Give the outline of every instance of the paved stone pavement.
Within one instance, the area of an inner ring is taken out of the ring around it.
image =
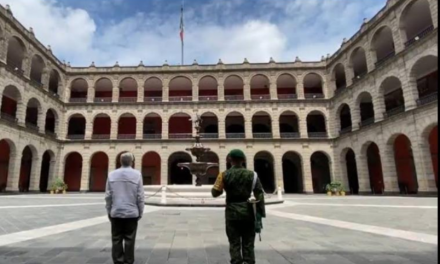
[[[421,236],[436,236],[437,224],[437,199],[401,198],[374,199],[370,198],[352,198],[334,199],[321,196],[294,196],[287,198],[287,205],[270,207],[270,211],[296,214],[302,216],[313,216],[328,219],[329,225],[289,219],[271,215],[266,219],[262,242],[257,242],[257,264],[334,264],[390,264],[431,264],[438,263],[437,253],[438,249],[437,243],[421,243],[386,235],[373,234],[363,230],[355,230],[332,226],[332,220],[341,220],[351,223],[361,223],[365,225],[384,227],[415,232]],[[110,225],[104,218],[96,219],[101,216],[105,216],[103,205],[99,205],[102,195],[88,195],[64,199],[47,196],[13,198],[0,196],[0,228],[4,231],[0,236],[0,254],[0,264],[21,263],[25,264],[50,263],[62,264],[103,263],[111,263]],[[161,264],[229,264],[228,247],[224,227],[223,213],[221,209],[149,208],[153,211],[145,215],[139,226],[136,263]],[[27,234],[36,232],[45,226],[48,234],[40,234],[38,238],[29,240],[24,237],[22,242],[10,244],[4,240],[22,230]],[[67,227],[79,220],[87,220],[91,225],[66,232],[60,231],[60,223]],[[414,208],[385,208],[389,206],[414,206]],[[59,207],[44,207],[60,203],[65,206]],[[69,204],[91,204],[82,206],[69,206]],[[34,208],[19,208],[34,205],[42,207]],[[13,204],[14,208],[4,208]]]

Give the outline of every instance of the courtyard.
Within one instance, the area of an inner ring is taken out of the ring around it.
[[[431,264],[438,263],[437,251],[438,213],[437,198],[385,197],[337,197],[292,195],[285,197],[285,204],[268,207],[268,217],[265,221],[262,242],[257,242],[257,264],[320,264],[360,264],[369,263],[388,264],[392,263],[407,264]],[[91,263],[111,263],[110,227],[104,208],[103,194],[71,194],[60,196],[30,194],[20,195],[0,196],[0,264],[18,263],[29,264],[70,263],[74,264]],[[228,245],[224,228],[223,208],[170,208],[146,207],[146,212],[139,226],[137,245],[137,264],[225,264],[229,263]]]

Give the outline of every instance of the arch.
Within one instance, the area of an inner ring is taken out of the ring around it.
[[[52,71],[51,69],[49,80],[49,92],[50,92],[55,95],[58,95],[60,84],[61,80],[60,75],[58,71],[53,69]]]
[[[252,77],[251,82],[251,96],[253,100],[270,99],[270,81],[268,77],[262,74],[259,74]]]
[[[192,88],[192,82],[189,78],[181,76],[179,76],[172,79],[169,85],[169,97],[170,101],[192,101],[192,96],[193,95]]]
[[[20,192],[29,192],[31,177],[33,166],[34,166],[33,161],[37,158],[36,153],[36,148],[30,145],[24,148],[22,152],[20,170],[19,181],[18,188]]]
[[[75,192],[76,192],[80,191],[81,187],[82,172],[83,160],[82,155],[77,152],[72,152],[66,156],[65,163],[64,176],[64,180],[68,187],[68,191]]]
[[[331,174],[330,159],[326,153],[320,152],[315,152],[311,157],[311,161],[312,177],[314,193],[326,193],[326,186],[331,183]]]
[[[372,42],[371,45],[372,49],[375,54],[377,63],[375,64],[379,64],[381,63],[387,59],[395,55],[395,45],[393,35],[391,28],[387,26],[384,26],[377,30],[373,36]]]
[[[225,119],[226,133],[227,138],[245,138],[245,119],[243,115],[241,113],[237,112],[230,112]]]
[[[396,77],[392,76],[387,78],[382,82],[381,86],[381,90],[384,96],[386,111],[389,115],[402,112],[405,110],[405,101],[403,93],[402,84],[400,80]]]
[[[136,137],[137,124],[137,120],[135,116],[133,114],[127,113],[122,115],[121,115],[118,121],[118,139],[135,139]]]
[[[160,185],[161,183],[161,159],[160,155],[156,152],[148,152],[143,156],[142,163],[142,169],[143,181],[144,185]]]
[[[107,78],[100,78],[95,84],[95,93],[94,98],[95,102],[110,102],[112,101],[113,93],[113,84],[111,80]]]
[[[202,177],[201,182],[204,185],[214,185],[218,175],[219,175],[219,168],[218,166],[209,169],[205,177]],[[220,160],[218,156],[215,152],[210,151],[204,155],[201,159],[202,162],[214,163],[219,164]]]
[[[84,139],[85,137],[86,124],[86,120],[84,116],[80,114],[74,114],[69,118],[68,129],[68,138],[71,139]]]
[[[380,194],[384,193],[385,189],[383,171],[382,162],[379,147],[374,143],[370,143],[366,151],[367,156],[368,172],[369,170],[370,183],[373,195],[374,194]]]
[[[70,102],[84,102],[87,100],[88,88],[88,84],[86,80],[81,78],[77,78],[79,79],[76,79],[72,82],[70,92]]]
[[[408,46],[412,44],[419,39],[425,36],[434,29],[434,26],[429,3],[427,0],[416,0],[410,2],[405,8],[402,13],[400,23],[400,27],[402,30],[402,35],[406,37],[405,41],[405,45]]]
[[[28,128],[36,129],[38,132],[38,124],[39,118],[41,111],[41,106],[40,102],[36,99],[35,98],[31,98],[28,102],[27,104],[25,121]]]
[[[39,190],[43,193],[46,193],[48,189],[49,179],[52,178],[52,174],[51,176],[53,170],[52,165],[53,167],[53,162],[55,159],[55,155],[52,150],[47,150],[43,155],[42,160],[40,176]]]
[[[279,122],[281,137],[284,138],[299,138],[300,136],[299,123],[299,119],[297,115],[294,112],[290,111],[286,111],[280,115]]]
[[[313,111],[308,114],[307,119],[307,124],[308,136],[312,138],[317,137],[326,137],[328,136],[327,131],[326,118],[324,114],[322,112],[318,111]]]
[[[256,113],[255,113],[252,118],[252,128],[254,138],[271,138],[272,136],[272,123],[271,116],[267,112],[261,111]]]
[[[344,132],[351,132],[352,130],[352,121],[351,110],[348,104],[342,104],[339,109],[339,117],[341,133]]]
[[[22,101],[22,98],[19,90],[14,86],[8,86],[4,89],[2,97],[1,114],[2,118],[5,118],[10,120],[16,122],[18,108]]]
[[[366,92],[363,92],[358,96],[357,101],[357,105],[359,108],[361,122],[361,126],[364,126],[375,122],[375,112],[374,108],[373,99],[370,93]]]
[[[307,99],[308,98],[319,98],[323,97],[324,93],[323,92],[323,79],[321,75],[314,73],[308,73],[304,78],[304,93]]]
[[[193,129],[192,125],[191,116],[187,114],[183,113],[179,113],[172,115],[169,120],[169,137],[172,138],[176,139],[183,138],[191,138],[192,136]]]
[[[336,90],[338,90],[343,89],[347,87],[347,84],[346,73],[344,65],[342,63],[338,63],[335,67],[333,71],[333,77],[335,82]]]
[[[359,79],[366,75],[368,72],[367,59],[365,50],[361,47],[357,47],[352,53],[350,59],[351,67],[352,67],[355,78],[355,79]]]
[[[201,115],[202,123],[200,133],[201,131],[203,137],[208,138],[218,138],[219,129],[217,116],[212,112],[208,112]]]
[[[438,57],[430,55],[420,58],[414,65],[411,70],[410,81],[411,83],[416,85],[418,93],[419,101],[419,105],[422,105],[433,101],[425,99],[430,99],[431,95],[437,95],[438,91]],[[437,99],[436,96],[433,98]]]
[[[46,66],[44,61],[42,57],[37,54],[33,56],[31,64],[30,79],[35,82],[41,84],[42,84],[42,77]]]
[[[12,36],[9,40],[8,44],[7,59],[7,65],[16,71],[23,73],[23,61],[26,56],[26,48],[23,41],[19,38],[15,36]]]
[[[255,171],[258,175],[261,182],[266,193],[274,193],[276,189],[275,177],[274,168],[274,160],[272,155],[268,152],[263,151],[258,153],[257,153],[254,158],[254,169]]]
[[[111,131],[111,117],[106,114],[99,114],[94,118],[93,123],[93,130],[92,135],[93,139],[110,139]]]
[[[433,167],[435,180],[437,188],[438,188],[438,126],[435,126],[431,131],[428,138],[430,151]]]
[[[106,184],[109,170],[109,158],[107,154],[103,152],[98,152],[93,154],[90,165],[90,175],[89,190],[92,192],[104,192],[106,188]]]
[[[143,131],[144,139],[155,139],[159,138],[159,140],[162,136],[162,120],[161,116],[155,113],[151,113],[147,115],[146,115],[144,119],[143,126]]]
[[[285,73],[280,75],[277,80],[277,90],[278,98],[281,99],[289,99],[296,98],[297,93],[296,88],[297,90],[297,81],[295,77],[290,74]]]
[[[147,99],[144,101],[162,101],[163,93],[163,85],[162,81],[158,78],[156,77],[152,77],[148,79],[147,79],[144,85],[144,97]]]
[[[345,155],[343,155],[343,160],[345,160],[346,171],[347,173],[347,178],[350,191],[351,194],[359,194],[359,181],[357,165],[356,156],[355,152],[350,148],[344,151]]]
[[[282,159],[284,183],[285,193],[289,194],[298,193],[304,193],[303,173],[302,158],[298,153],[294,152],[288,152],[284,154]]]
[[[244,98],[244,82],[242,78],[236,75],[231,75],[226,78],[224,83],[225,99],[226,100],[243,100]]]
[[[56,132],[58,120],[58,116],[55,110],[51,109],[48,109],[46,113],[45,122],[45,132],[51,134],[55,134]]]
[[[416,169],[412,147],[411,142],[406,135],[402,134],[396,137],[393,144],[394,152],[394,156],[397,174],[398,174],[398,180],[400,192],[403,194],[418,194],[418,183]]]
[[[211,76],[206,76],[202,78],[201,78],[199,82],[199,100],[202,101],[213,101],[217,100],[218,96],[218,84],[217,79]]]
[[[12,155],[15,147],[13,142],[5,139],[1,139],[3,140],[0,140],[0,192],[2,192],[6,191],[7,187],[8,178],[9,174],[9,170],[11,162]]]
[[[182,168],[178,167],[179,162],[180,163],[185,163],[192,162],[192,158],[191,157],[188,153],[182,152],[176,152],[171,155],[168,160],[168,181],[170,185],[192,185],[193,183],[193,177],[189,170],[185,168]]]
[[[119,91],[119,102],[135,102],[137,101],[138,93],[138,84],[136,80],[130,77],[127,77],[120,82]]]

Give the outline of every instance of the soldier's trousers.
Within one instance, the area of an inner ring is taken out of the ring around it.
[[[255,229],[255,223],[252,221],[226,221],[226,230],[229,241],[230,247],[231,264],[255,264],[255,240],[256,236]]]
[[[135,255],[134,257],[135,249],[135,243],[138,224],[138,219],[123,219],[111,218],[112,240],[112,254],[113,260],[115,264],[133,264],[135,261]]]

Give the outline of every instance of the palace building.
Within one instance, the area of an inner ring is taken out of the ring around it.
[[[271,193],[280,187],[287,193],[323,193],[326,184],[334,180],[343,182],[352,194],[418,194],[438,193],[438,0],[388,0],[387,4],[376,16],[360,25],[360,29],[352,38],[342,40],[339,51],[316,62],[304,62],[298,58],[287,63],[278,63],[272,59],[266,63],[254,64],[246,60],[241,64],[200,65],[195,61],[192,65],[178,66],[169,65],[121,67],[117,63],[112,67],[74,67],[59,61],[49,48],[38,42],[31,29],[26,29],[15,18],[9,7],[0,7],[0,190],[13,192],[44,191],[55,177],[63,177],[70,191],[104,191],[108,172],[120,166],[118,161],[121,153],[131,151],[136,157],[135,167],[143,172],[145,185],[193,185],[193,178],[188,172],[177,167],[177,163],[190,161],[192,157],[184,150],[193,144],[194,129],[191,119],[201,115],[203,142],[212,151],[205,157],[206,161],[220,163],[219,169],[211,170],[205,184],[211,184],[219,171],[227,169],[226,155],[233,148],[242,148],[247,156],[247,167],[258,171],[266,192]]]

